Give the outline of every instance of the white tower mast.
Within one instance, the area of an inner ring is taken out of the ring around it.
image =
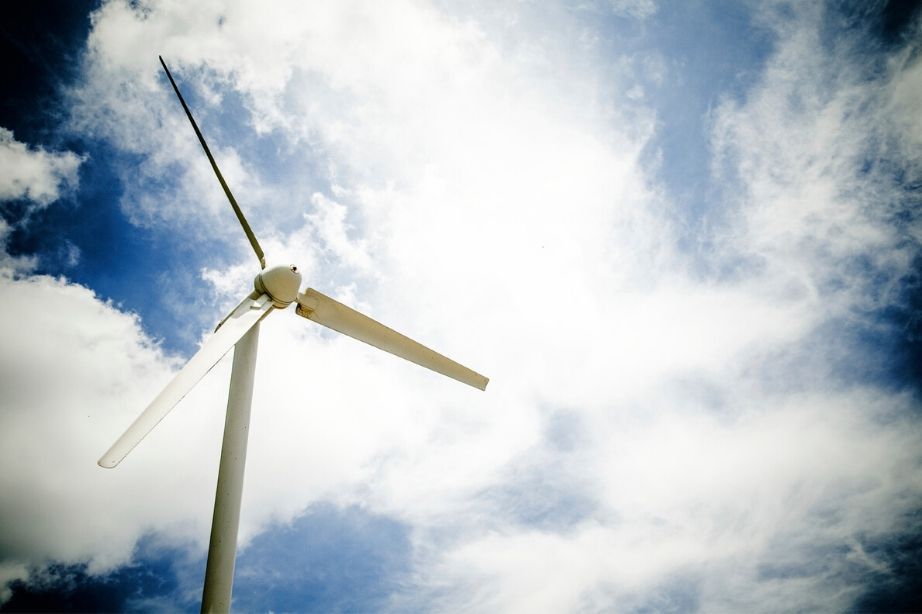
[[[229,612],[234,574],[236,550],[247,448],[252,395],[258,343],[259,323],[257,323],[235,345],[218,477],[203,593],[201,612]]]

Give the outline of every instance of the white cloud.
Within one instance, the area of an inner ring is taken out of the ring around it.
[[[895,196],[885,177],[858,172],[869,133],[903,139],[893,126],[916,125],[909,101],[918,75],[913,63],[895,61],[883,82],[850,81],[845,64],[818,88],[817,15],[777,24],[780,45],[746,102],[724,104],[715,115],[715,148],[723,171],[741,190],[718,234],[713,266],[739,265],[747,275],[703,279],[676,248],[673,211],[638,160],[656,125],[651,113],[620,115],[609,74],[601,72],[583,46],[570,46],[563,10],[539,47],[502,8],[475,19],[444,14],[425,4],[223,6],[152,3],[144,10],[114,1],[95,13],[84,82],[74,89],[74,129],[94,134],[145,160],[126,177],[125,211],[136,221],[192,233],[212,224],[242,245],[239,265],[200,273],[229,305],[249,289],[256,265],[174,100],[157,75],[156,52],[165,51],[182,85],[203,83],[204,99],[194,109],[238,198],[248,194],[248,213],[270,257],[300,264],[307,284],[352,297],[369,314],[492,376],[487,394],[465,389],[288,314],[275,314],[262,327],[242,531],[245,540],[274,520],[289,520],[315,500],[360,503],[413,526],[419,594],[450,610],[557,611],[648,601],[678,576],[692,576],[702,609],[847,607],[854,594],[840,569],[878,567],[856,538],[888,535],[920,494],[919,427],[908,418],[911,398],[830,377],[829,325],[845,315],[885,305],[892,295],[870,293],[881,273],[895,284],[913,252],[879,206]],[[2,538],[22,562],[93,560],[95,570],[124,561],[144,530],[202,543],[207,530],[227,373],[226,361],[117,471],[104,473],[92,463],[177,366],[147,340],[135,319],[60,279],[6,277],[5,359],[4,442],[4,498]],[[300,169],[283,173],[276,188],[266,180],[275,165],[230,144],[211,105],[234,93],[252,116],[234,119],[329,173],[329,186],[313,186]],[[522,466],[537,474],[535,499],[548,490],[583,500],[583,512],[547,526],[523,523],[515,507]],[[882,85],[887,113],[855,115]],[[822,570],[808,565],[818,552],[846,545]],[[168,170],[177,186],[147,193]],[[570,443],[560,444],[560,415],[571,423]],[[798,565],[800,572],[775,578],[768,569]],[[30,450],[33,441],[55,442],[49,455]],[[865,273],[850,265],[858,255],[872,263]]]
[[[372,265],[363,240],[354,241],[349,238],[350,227],[346,220],[348,210],[342,205],[319,193],[315,193],[311,200],[316,212],[308,215],[307,218],[316,231],[316,236],[323,241],[325,248],[333,254],[336,260],[345,264],[361,273],[366,273]]]
[[[0,200],[26,199],[43,208],[61,197],[63,191],[74,189],[78,182],[78,170],[83,158],[71,152],[49,152],[40,147],[30,147],[16,140],[10,130],[0,127]]]
[[[907,466],[917,466],[918,425],[901,413],[910,407],[912,401],[863,390],[831,398],[821,395],[771,398],[764,407],[748,407],[744,417],[723,419],[672,405],[646,417],[629,416],[590,436],[597,444],[579,453],[580,473],[597,480],[588,486],[603,497],[601,510],[564,531],[543,531],[527,527],[501,526],[462,543],[430,574],[435,582],[462,587],[451,599],[462,599],[459,610],[556,611],[585,607],[594,610],[647,598],[683,573],[701,581],[697,591],[703,609],[725,611],[752,610],[770,602],[785,610],[822,608],[846,609],[863,587],[842,580],[851,571],[869,571],[881,565],[865,558],[853,529],[860,527],[865,540],[887,535],[894,517],[912,511],[915,500],[905,497],[907,485],[901,477]],[[822,551],[832,543],[848,552],[842,557]],[[758,577],[773,572],[781,575],[768,582]],[[877,504],[883,500],[891,507],[884,514]],[[816,583],[805,591],[801,585],[806,579]]]
[[[895,56],[882,76],[874,64],[864,65],[855,48],[859,41],[842,37],[828,53],[821,49],[818,8],[803,6],[792,17],[764,16],[783,38],[760,83],[750,92],[745,103],[726,102],[716,113],[714,142],[719,161],[725,155],[740,182],[738,220],[742,227],[725,238],[733,250],[746,251],[759,265],[774,269],[779,278],[787,277],[792,288],[819,298],[825,310],[874,310],[892,300],[893,285],[910,270],[910,261],[919,248],[921,226],[914,218],[901,225],[895,220],[906,207],[904,189],[892,177],[893,166],[905,169],[911,175],[922,169],[914,128],[920,120],[903,102],[919,78],[918,61],[910,63],[903,52]],[[831,62],[829,53],[844,59]],[[885,286],[880,290],[870,287],[871,283]]]
[[[205,423],[213,424],[219,415],[200,407],[216,404],[191,401],[200,411],[187,411],[184,422],[156,437],[162,446],[174,450],[172,456],[152,465],[142,449],[135,462],[116,473],[99,470],[94,461],[136,411],[163,385],[177,362],[167,359],[140,330],[138,319],[100,301],[88,289],[42,275],[18,279],[5,272],[0,282],[4,302],[2,366],[2,472],[0,479],[5,495],[0,506],[3,527],[1,540],[8,564],[37,565],[51,560],[89,561],[93,570],[103,569],[127,561],[136,540],[151,527],[173,522],[174,535],[189,536],[188,527],[207,522],[207,505],[197,505],[195,493],[212,488],[213,477],[199,467],[197,449],[215,450],[216,438],[191,445],[183,429]],[[177,485],[174,476],[181,473],[186,477]]]

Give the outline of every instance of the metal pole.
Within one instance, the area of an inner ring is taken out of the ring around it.
[[[235,345],[224,433],[203,593],[201,612],[229,612],[234,574],[237,538],[247,446],[251,403],[260,323],[256,323]]]

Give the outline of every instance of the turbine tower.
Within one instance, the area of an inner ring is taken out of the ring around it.
[[[260,322],[272,313],[296,303],[295,313],[319,324],[481,390],[486,390],[487,378],[393,330],[312,288],[300,293],[301,277],[295,265],[282,265],[266,268],[265,255],[222,175],[191,113],[162,57],[160,62],[243,229],[260,263],[260,271],[255,278],[254,289],[218,325],[215,332],[181,370],[98,461],[101,467],[113,468],[142,440],[233,346],[234,353],[203,595],[202,612],[228,612],[230,607],[254,374]]]

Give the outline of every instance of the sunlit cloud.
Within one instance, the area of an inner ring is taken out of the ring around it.
[[[0,127],[0,163],[4,170],[0,178],[0,200],[5,201],[23,199],[32,203],[36,206],[45,206],[57,200],[68,190],[75,188],[78,182],[78,169],[81,162],[81,157],[71,152],[49,152],[41,148],[32,148],[16,140],[12,131]]]

